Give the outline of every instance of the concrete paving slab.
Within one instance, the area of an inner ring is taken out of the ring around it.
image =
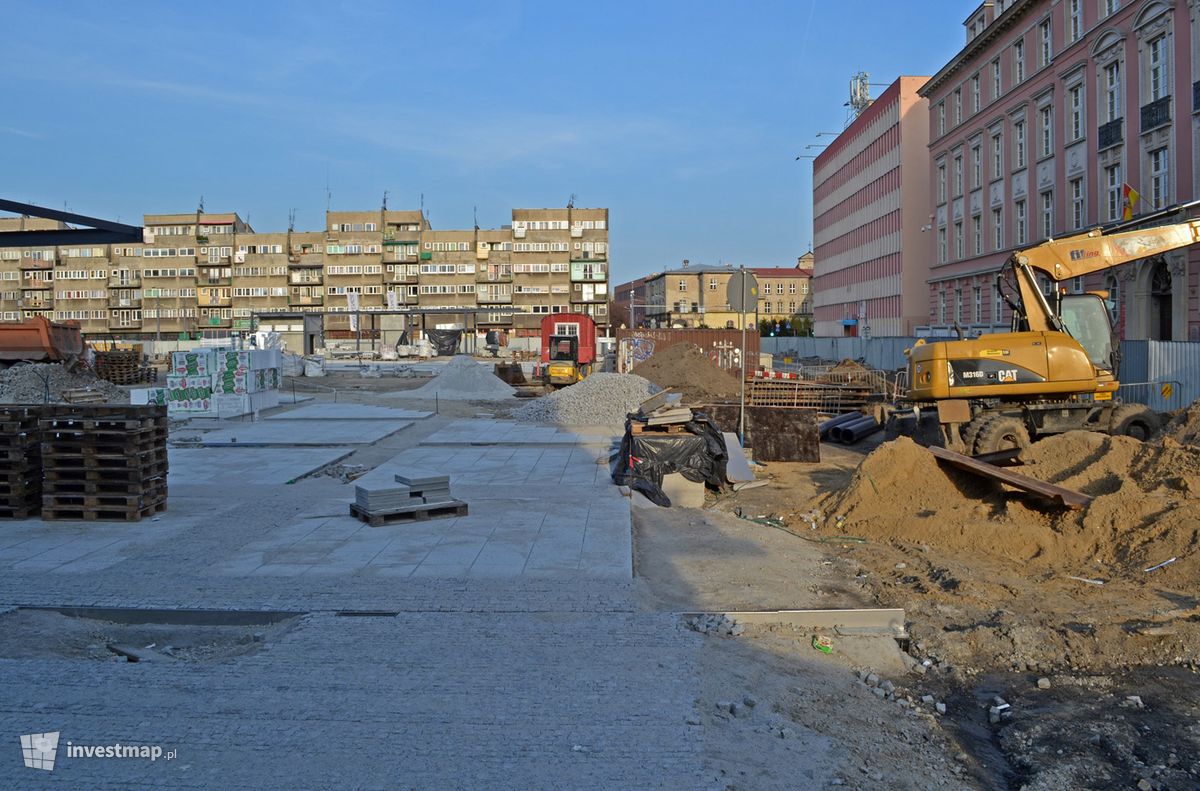
[[[363,445],[372,444],[412,425],[412,421],[388,420],[310,420],[299,424],[295,421],[277,420],[264,420],[208,433],[199,438],[198,444],[203,447],[266,447]]]
[[[169,472],[168,483],[171,494],[168,501],[169,509],[176,501],[175,493],[178,489],[229,482],[260,484],[285,484],[349,456],[354,451],[348,447],[298,448],[282,451],[274,449],[248,447],[235,449],[213,448],[168,448]]]
[[[405,420],[423,419],[432,416],[432,412],[341,402],[324,402],[270,415],[265,419],[277,421],[286,420]]]
[[[613,435],[590,431],[579,431],[552,426],[543,426],[496,419],[477,418],[456,421],[421,441],[422,446],[463,445],[482,447],[501,446],[543,446],[566,447],[582,445],[610,445],[614,439]]]

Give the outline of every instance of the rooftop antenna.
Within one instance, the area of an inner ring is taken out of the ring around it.
[[[873,103],[870,94],[869,74],[864,71],[860,71],[853,75],[850,81],[850,100],[843,105],[850,108],[850,121],[856,118]]]
[[[422,192],[420,195],[420,214],[423,221],[427,223],[428,219],[425,212],[424,203],[424,196]]]
[[[382,203],[382,209],[385,213],[387,210],[387,205],[388,193],[386,189],[383,194]]]
[[[574,193],[572,193],[569,198],[567,205],[567,209],[573,209],[577,195]]]
[[[327,214],[331,209],[331,197],[329,165],[327,161],[326,176],[326,186],[325,188],[327,200]]]
[[[289,233],[294,232],[296,209],[289,209],[288,222],[288,229]]]
[[[477,205],[473,206],[473,210],[474,226],[475,230],[479,229],[478,219],[477,212]]]
[[[205,209],[204,208],[204,198],[202,194],[199,199],[198,210],[197,208],[198,213],[204,213]]]

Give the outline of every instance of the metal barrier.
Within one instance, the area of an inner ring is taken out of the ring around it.
[[[1162,380],[1150,382],[1120,382],[1116,397],[1125,402],[1142,404],[1158,411],[1173,411],[1187,406],[1189,402],[1184,401],[1183,384],[1177,380]]]

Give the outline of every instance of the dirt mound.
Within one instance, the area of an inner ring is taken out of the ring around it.
[[[1084,492],[1096,498],[1084,511],[1064,511],[982,479],[938,464],[931,454],[905,437],[886,443],[867,456],[845,489],[821,499],[822,529],[882,541],[923,545],[970,554],[986,554],[1040,571],[1098,576],[1145,575],[1143,569],[1174,557],[1179,560],[1155,574],[1181,582],[1200,569],[1200,449],[1182,445],[1169,438],[1149,443],[1088,432],[1072,432],[1035,443],[1026,454],[1022,474]]]
[[[1200,401],[1196,401],[1187,408],[1175,414],[1163,429],[1163,435],[1185,445],[1200,446]]]
[[[857,373],[866,372],[870,370],[858,362],[849,358],[845,358],[829,369],[829,373]]]
[[[739,397],[741,385],[737,378],[713,363],[701,348],[693,344],[676,344],[656,353],[636,366],[636,374],[665,389],[670,388],[681,393],[685,402],[697,402],[735,400]]]

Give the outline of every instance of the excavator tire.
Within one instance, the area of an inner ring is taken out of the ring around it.
[[[1127,436],[1144,441],[1150,439],[1160,428],[1159,420],[1157,414],[1145,405],[1132,403],[1119,405],[1112,411],[1108,429],[1108,433],[1113,436]]]
[[[992,416],[983,415],[973,419],[961,427],[960,434],[965,448],[963,452],[967,455],[972,455],[976,453],[975,447],[978,436],[984,424],[990,420]]]
[[[975,455],[1016,448],[1026,449],[1030,444],[1030,436],[1024,423],[1020,418],[1001,415],[996,415],[987,419],[980,428],[976,437],[974,451]]]

